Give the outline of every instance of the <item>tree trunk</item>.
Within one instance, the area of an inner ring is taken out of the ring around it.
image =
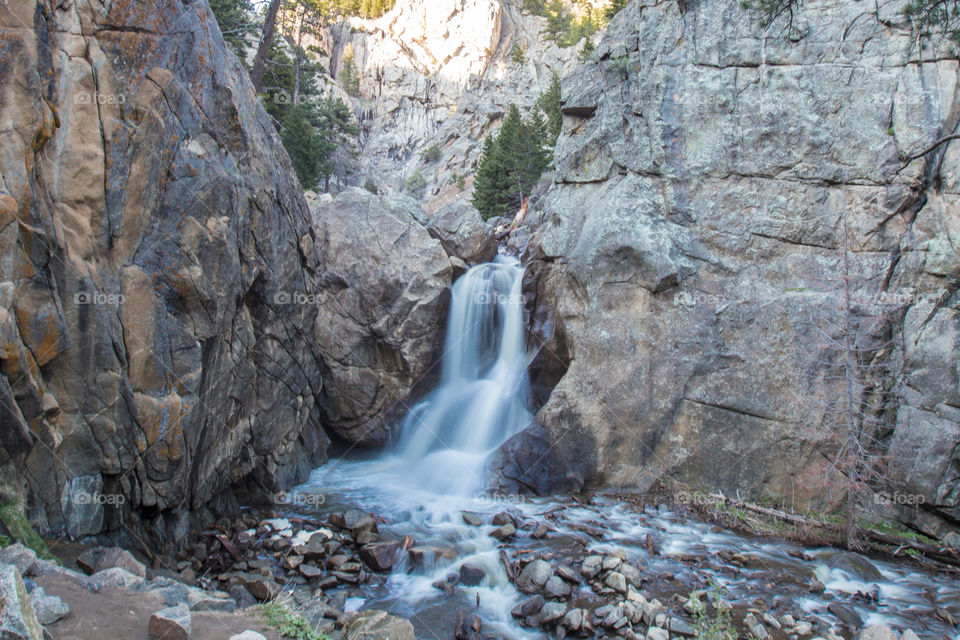
[[[280,0],[271,0],[266,13],[264,25],[251,73],[251,80],[254,86],[255,91],[259,93],[262,88],[265,67],[274,35],[277,15],[280,5]]]

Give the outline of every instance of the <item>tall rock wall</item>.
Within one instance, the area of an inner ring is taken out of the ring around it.
[[[80,537],[106,533],[136,545],[178,541],[209,512],[230,508],[239,493],[270,493],[302,477],[327,456],[328,429],[347,438],[384,440],[389,434],[384,427],[373,437],[347,433],[341,418],[384,419],[387,401],[329,395],[326,388],[345,389],[347,380],[380,375],[382,396],[402,399],[432,362],[431,343],[439,347],[450,267],[438,242],[414,219],[424,214],[391,208],[390,227],[409,231],[401,252],[393,245],[379,245],[380,262],[411,255],[431,270],[422,280],[411,274],[390,291],[368,289],[378,267],[374,259],[358,265],[327,246],[352,228],[383,229],[384,202],[353,209],[344,229],[318,234],[286,155],[238,60],[226,50],[206,1],[114,0],[102,3],[48,1],[0,3],[0,335],[0,467],[6,487],[26,497],[31,520],[42,532]],[[351,329],[348,350],[318,308],[318,299],[342,300],[341,315],[360,318]]]
[[[556,151],[554,183],[529,220],[535,236],[526,257],[541,347],[533,375],[549,393],[534,425],[503,448],[496,467],[504,489],[578,489],[588,485],[644,489],[666,474],[730,493],[771,496],[794,506],[836,504],[844,495],[840,481],[850,429],[863,425],[889,460],[877,481],[904,493],[924,495],[924,509],[903,511],[899,516],[935,533],[960,520],[960,356],[960,298],[960,145],[942,145],[901,169],[907,160],[958,128],[958,61],[928,50],[919,58],[898,2],[880,5],[822,0],[801,3],[790,31],[782,19],[763,32],[736,0],[635,0],[614,19],[590,64],[563,79],[565,126]]]
[[[546,19],[521,12],[519,3],[499,0],[399,0],[392,10],[377,20],[352,19],[335,25],[325,41],[330,43],[330,73],[339,78],[347,51],[352,51],[360,75],[359,94],[351,99],[360,127],[358,175],[371,178],[381,189],[402,190],[405,182],[419,172],[426,182],[426,189],[413,195],[424,198],[428,214],[458,199],[467,198],[484,137],[496,129],[511,102],[528,109],[549,85],[554,73],[562,75],[576,66],[578,47],[561,48],[543,35]],[[425,162],[420,153],[436,142],[441,152],[439,160]],[[511,56],[514,47],[523,52],[522,61]],[[466,180],[463,187],[455,185],[457,174]]]

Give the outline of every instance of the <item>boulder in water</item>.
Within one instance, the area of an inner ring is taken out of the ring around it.
[[[397,541],[368,544],[360,550],[359,555],[360,559],[373,571],[382,572],[389,571],[394,565],[398,558],[401,548],[401,543]]]
[[[478,514],[471,512],[463,512],[462,517],[464,522],[468,525],[473,527],[477,527],[482,526],[483,522],[482,517]]]
[[[516,527],[511,523],[507,523],[490,531],[490,536],[500,541],[504,541],[512,537],[516,532]]]
[[[481,567],[466,563],[459,568],[459,580],[462,585],[467,586],[477,586],[486,576],[486,571]]]
[[[553,572],[550,564],[543,560],[537,559],[527,564],[521,572],[516,581],[517,588],[522,592],[529,593],[534,593],[539,592],[553,575]]]
[[[565,604],[556,602],[547,602],[541,609],[539,615],[539,622],[542,626],[550,624],[562,618],[565,614],[567,608]]]

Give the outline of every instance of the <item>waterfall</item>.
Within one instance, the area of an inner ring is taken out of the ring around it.
[[[474,266],[454,283],[443,354],[441,385],[407,413],[394,452],[409,468],[408,480],[421,488],[448,495],[465,496],[475,495],[485,487],[485,463],[496,448],[529,423],[529,385],[524,337],[521,285],[523,271],[515,261],[502,257],[495,262]]]

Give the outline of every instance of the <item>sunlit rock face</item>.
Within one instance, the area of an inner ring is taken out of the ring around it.
[[[956,142],[901,169],[907,159],[956,129],[960,115],[956,61],[917,62],[912,33],[896,6],[885,6],[879,23],[872,7],[836,2],[806,2],[794,18],[798,36],[790,41],[776,24],[764,35],[736,1],[632,3],[614,20],[590,63],[563,79],[565,127],[556,150],[554,185],[533,212],[528,277],[546,344],[540,355],[555,384],[532,429],[509,443],[496,467],[509,487],[578,489],[588,485],[645,489],[664,475],[677,475],[707,487],[775,498],[796,505],[824,505],[845,496],[834,465],[849,431],[847,396],[855,399],[854,423],[865,425],[889,460],[877,478],[901,491],[924,495],[926,509],[901,518],[925,518],[931,511],[956,520],[958,513],[957,453],[960,440],[957,279],[960,274],[960,148]]]
[[[55,2],[0,3],[0,253],[0,443],[4,491],[24,496],[32,522],[44,533],[151,540],[173,547],[210,514],[229,510],[252,491],[269,494],[302,478],[326,457],[328,434],[349,403],[336,363],[373,367],[385,362],[377,402],[351,405],[352,418],[386,425],[387,397],[403,398],[442,340],[443,302],[451,268],[444,252],[421,224],[423,210],[391,209],[375,198],[323,234],[324,216],[313,220],[286,155],[238,60],[226,49],[206,2]],[[356,229],[409,231],[419,250],[402,254],[392,245],[367,244],[369,260],[327,249],[331,238],[370,238]],[[348,354],[318,313],[318,300],[335,296],[343,316],[377,318],[353,328]],[[417,265],[429,270],[425,291],[390,305],[377,262],[394,263],[399,279],[418,284]],[[340,395],[332,398],[325,390],[327,376]],[[418,307],[417,295],[433,302]]]
[[[420,171],[427,183],[421,196],[429,214],[459,198],[467,197],[484,137],[496,129],[511,102],[528,109],[549,85],[554,72],[562,75],[576,66],[578,47],[561,48],[544,36],[545,18],[523,14],[516,3],[491,0],[399,0],[391,11],[376,20],[351,19],[333,26],[326,38],[330,58],[324,60],[336,78],[342,72],[345,54],[352,53],[360,75],[359,94],[351,99],[360,127],[359,175],[370,178],[384,189],[401,190],[407,178]],[[419,154],[431,145],[439,145],[439,160],[425,163]],[[522,61],[513,58],[514,47],[523,52]],[[457,175],[464,177],[464,188],[455,185]]]

